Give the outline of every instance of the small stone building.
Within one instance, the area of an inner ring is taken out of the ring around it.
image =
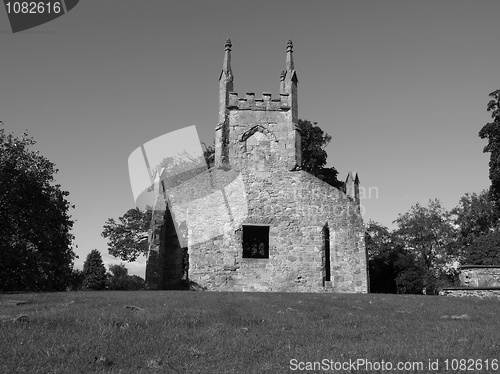
[[[301,170],[301,134],[298,125],[297,74],[294,67],[292,41],[288,42],[286,52],[286,69],[280,75],[280,96],[274,100],[269,93],[264,93],[260,99],[250,92],[242,99],[233,90],[233,74],[231,68],[231,42],[226,40],[224,61],[219,80],[219,122],[215,130],[215,166],[178,185],[166,187],[159,175],[158,202],[153,215],[146,279],[151,289],[175,289],[188,280],[202,289],[225,291],[368,292],[367,263],[363,224],[359,203],[359,178],[349,173],[344,192]]]

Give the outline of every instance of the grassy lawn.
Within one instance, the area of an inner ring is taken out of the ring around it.
[[[500,301],[432,296],[270,293],[223,293],[168,291],[144,292],[79,292],[0,295],[0,373],[255,373],[384,372],[373,365],[372,370],[353,370],[353,366],[329,370],[314,369],[314,361],[329,365],[321,369],[334,369],[334,362],[340,363],[366,359],[366,365],[389,362],[394,366],[392,372],[457,372],[458,359],[482,359],[481,373],[500,372],[500,368],[491,368],[494,359],[500,359]],[[395,370],[398,362],[422,362],[425,370]],[[440,365],[428,370],[429,360]],[[361,365],[357,369],[367,369]]]

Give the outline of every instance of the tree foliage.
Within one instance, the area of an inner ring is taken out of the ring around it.
[[[399,215],[394,222],[397,226],[392,232],[385,227],[375,222],[370,221],[366,226],[365,241],[368,253],[370,276],[370,287],[372,292],[407,293],[419,294],[423,293],[436,294],[441,287],[452,285],[457,275],[457,266],[461,260],[459,247],[457,245],[457,237],[460,231],[450,212],[444,209],[440,201],[436,199],[429,201],[428,206],[423,206],[418,203],[410,208],[408,212]]]
[[[408,212],[399,216],[395,221],[398,226],[394,233],[404,245],[406,251],[414,255],[414,262],[417,267],[421,269],[423,285],[427,293],[436,293],[443,277],[448,272],[452,275],[452,264],[458,257],[453,244],[455,233],[451,218],[450,212],[443,208],[441,202],[438,199],[430,200],[427,207],[422,206],[418,203],[410,208]]]
[[[141,290],[145,288],[145,281],[141,277],[133,275],[133,276],[128,275],[128,270],[124,264],[113,264],[115,265],[110,265],[109,269],[111,273],[109,277],[108,289],[113,290]]]
[[[487,190],[480,193],[465,194],[460,200],[459,203],[451,212],[454,217],[454,222],[457,228],[456,246],[460,256],[460,262],[463,264],[475,265],[492,264],[499,256],[494,253],[492,246],[497,240],[498,211],[495,204]]]
[[[374,221],[370,221],[366,224],[365,235],[365,243],[368,256],[369,266],[369,270],[370,292],[375,293],[396,293],[396,284],[397,270],[395,264],[398,258],[398,248],[394,244],[393,236],[390,232],[388,228]]]
[[[368,255],[370,284],[370,292],[375,293],[392,293],[415,294],[421,294],[423,290],[424,286],[425,271],[417,257],[416,253],[409,249],[397,234],[396,232],[390,232],[388,228],[370,220],[366,226],[365,241]]]
[[[112,275],[112,277],[119,278],[128,276],[128,270],[124,264],[123,263],[121,264],[114,264],[109,266],[109,270]]]
[[[72,249],[73,236],[70,231],[74,223],[69,214],[70,204],[66,198],[70,193],[61,190],[60,185],[54,183],[54,176],[58,171],[52,162],[31,149],[36,143],[26,132],[20,137],[5,133],[4,129],[0,129],[0,291],[22,290],[27,291],[50,290],[65,290],[71,280],[72,266],[75,255]]]
[[[302,159],[301,164],[302,170],[304,170],[335,187],[342,187],[343,183],[337,179],[338,171],[333,167],[328,168],[324,166],[327,164],[327,153],[324,148],[328,145],[332,138],[329,134],[325,133],[317,124],[316,122],[312,123],[310,121],[299,119],[298,124],[301,131],[301,147]]]
[[[88,255],[84,263],[83,270],[84,277],[83,286],[84,289],[93,290],[105,290],[107,281],[106,269],[102,260],[101,254],[97,249],[93,249]]]
[[[461,239],[463,245],[469,244],[474,238],[482,235],[488,232],[496,226],[498,221],[498,213],[493,202],[490,197],[487,191],[483,191],[480,193],[466,193],[460,200],[458,204],[450,213],[455,216],[455,223],[459,228],[460,239]]]
[[[464,254],[463,259],[463,264],[476,265],[493,265],[500,266],[500,232],[498,228],[495,229],[477,237],[471,242]]]
[[[497,210],[500,209],[500,90],[496,90],[488,95],[492,98],[487,105],[487,111],[491,113],[492,121],[483,126],[479,133],[479,138],[488,140],[488,144],[484,147],[483,152],[490,153],[489,170],[489,178],[491,182],[490,192],[491,196],[497,207]]]
[[[105,224],[101,235],[109,240],[108,246],[108,250],[111,255],[126,261],[135,261],[141,255],[146,255],[148,251],[148,232],[152,214],[151,210],[142,211],[138,208],[128,210],[122,217],[119,217],[119,223],[112,218],[108,219]]]
[[[82,290],[85,277],[83,271],[75,268],[74,267],[71,275],[71,279],[69,283],[68,290],[73,291],[77,291]]]

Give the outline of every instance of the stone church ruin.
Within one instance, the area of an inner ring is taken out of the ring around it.
[[[189,282],[203,289],[219,291],[368,292],[367,264],[363,222],[360,212],[358,176],[349,173],[344,192],[301,170],[301,134],[298,125],[297,73],[294,66],[292,41],[288,42],[286,49],[286,70],[282,71],[279,82],[279,97],[273,99],[270,93],[263,93],[261,99],[249,92],[243,98],[233,91],[233,75],[231,67],[231,42],[226,40],[223,67],[219,80],[219,121],[215,131],[215,165],[179,184],[169,184],[160,171],[156,176],[157,202],[153,211],[146,274],[146,279],[150,289],[176,289]]]

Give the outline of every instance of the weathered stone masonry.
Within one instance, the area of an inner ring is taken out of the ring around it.
[[[189,256],[189,280],[208,290],[252,291],[367,292],[367,270],[363,223],[359,207],[359,179],[349,174],[346,184],[347,194],[301,170],[300,131],[298,127],[297,76],[294,68],[292,42],[288,42],[286,56],[286,69],[280,75],[280,99],[272,99],[270,94],[264,93],[261,99],[256,99],[254,93],[247,93],[244,99],[233,92],[233,75],[230,63],[231,42],[227,40],[225,47],[224,63],[219,82],[219,123],[216,129],[216,154],[214,167],[179,186],[161,191],[167,209],[156,213],[153,221],[146,278],[151,288],[174,288],[179,285],[182,272],[182,247],[187,245]],[[171,235],[177,231],[177,239]]]

